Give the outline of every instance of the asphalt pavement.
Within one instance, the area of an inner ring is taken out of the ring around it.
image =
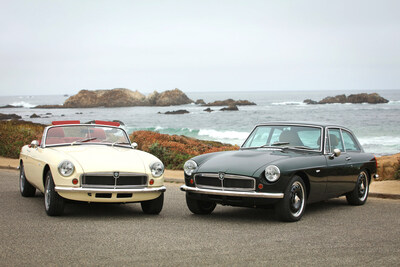
[[[166,183],[165,203],[161,215],[143,215],[139,204],[103,204],[69,203],[66,207],[64,217],[48,217],[44,210],[43,195],[38,192],[34,198],[23,198],[18,191],[18,172],[14,170],[0,170],[0,239],[0,266],[86,265],[141,266],[187,266],[191,265],[236,266],[286,266],[290,265],[325,266],[359,265],[368,266],[397,266],[400,259],[399,251],[400,243],[400,200],[369,198],[364,206],[349,206],[344,198],[335,199],[307,206],[305,214],[300,222],[292,223],[284,223],[277,221],[272,210],[217,206],[213,214],[205,216],[193,215],[186,207],[185,194],[179,190],[180,183]]]

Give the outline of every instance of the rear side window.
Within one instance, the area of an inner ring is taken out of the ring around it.
[[[346,150],[347,151],[359,151],[361,150],[354,138],[352,134],[344,130],[342,130],[342,134],[344,143]]]
[[[328,130],[329,146],[330,147],[329,152],[331,152],[332,153],[334,149],[339,149],[343,152],[344,151],[343,146],[342,138],[341,136],[340,129],[330,129]]]

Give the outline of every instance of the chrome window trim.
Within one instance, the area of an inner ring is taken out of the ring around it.
[[[265,124],[259,124],[255,126],[243,143],[240,147],[241,148],[246,149],[259,148],[257,147],[248,147],[244,148],[243,145],[245,144],[257,127],[262,126],[290,126],[305,127],[318,128],[321,130],[320,135],[320,148],[319,150],[297,149],[300,150],[301,150],[313,152],[323,152],[323,142],[322,138],[324,131],[324,127],[322,126],[309,124],[305,124],[287,123],[273,123],[269,124],[267,123]]]
[[[224,191],[230,190],[239,191],[255,191],[256,187],[256,182],[254,178],[246,176],[227,174],[224,175],[224,178],[242,180],[250,180],[254,183],[252,188],[242,188],[224,187],[223,184],[223,180],[219,179],[219,174],[217,173],[196,173],[194,176],[194,183],[197,188],[206,188],[219,190]],[[202,185],[198,185],[196,179],[198,176],[215,178],[219,180],[221,184],[219,187],[215,186]]]
[[[44,133],[42,139],[41,147],[43,148],[48,147],[62,146],[71,145],[71,143],[67,143],[55,144],[46,145],[47,135],[48,132],[50,128],[65,127],[84,126],[101,127],[111,128],[118,129],[122,130],[125,135],[125,136],[129,143],[129,145],[125,146],[128,148],[128,146],[131,148],[131,142],[127,133],[122,127],[113,126],[109,125],[93,124],[68,124],[64,125],[54,125],[48,126],[44,129]],[[103,145],[108,145],[104,143]],[[95,143],[98,144],[102,144],[100,143]]]

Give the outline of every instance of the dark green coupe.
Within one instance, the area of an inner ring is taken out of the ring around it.
[[[216,204],[251,207],[262,207],[274,205],[276,213],[282,221],[298,221],[304,214],[306,204],[344,195],[350,205],[363,205],[367,200],[371,178],[377,178],[376,170],[377,166],[375,155],[364,152],[360,144],[352,132],[348,129],[337,125],[306,123],[286,123],[269,123],[257,125],[238,151],[229,151],[206,154],[194,157],[186,162],[184,166],[185,176],[185,185],[181,186],[181,191],[186,191],[186,200],[188,208],[195,214],[209,214],[215,209]]]

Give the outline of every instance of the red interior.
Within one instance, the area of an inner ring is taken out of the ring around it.
[[[116,122],[107,121],[95,120],[95,123],[98,124],[112,126],[118,126],[116,127],[120,126],[120,123]]]
[[[59,125],[74,124],[80,124],[80,121],[78,120],[66,120],[64,121],[54,121],[53,120],[52,125]]]

